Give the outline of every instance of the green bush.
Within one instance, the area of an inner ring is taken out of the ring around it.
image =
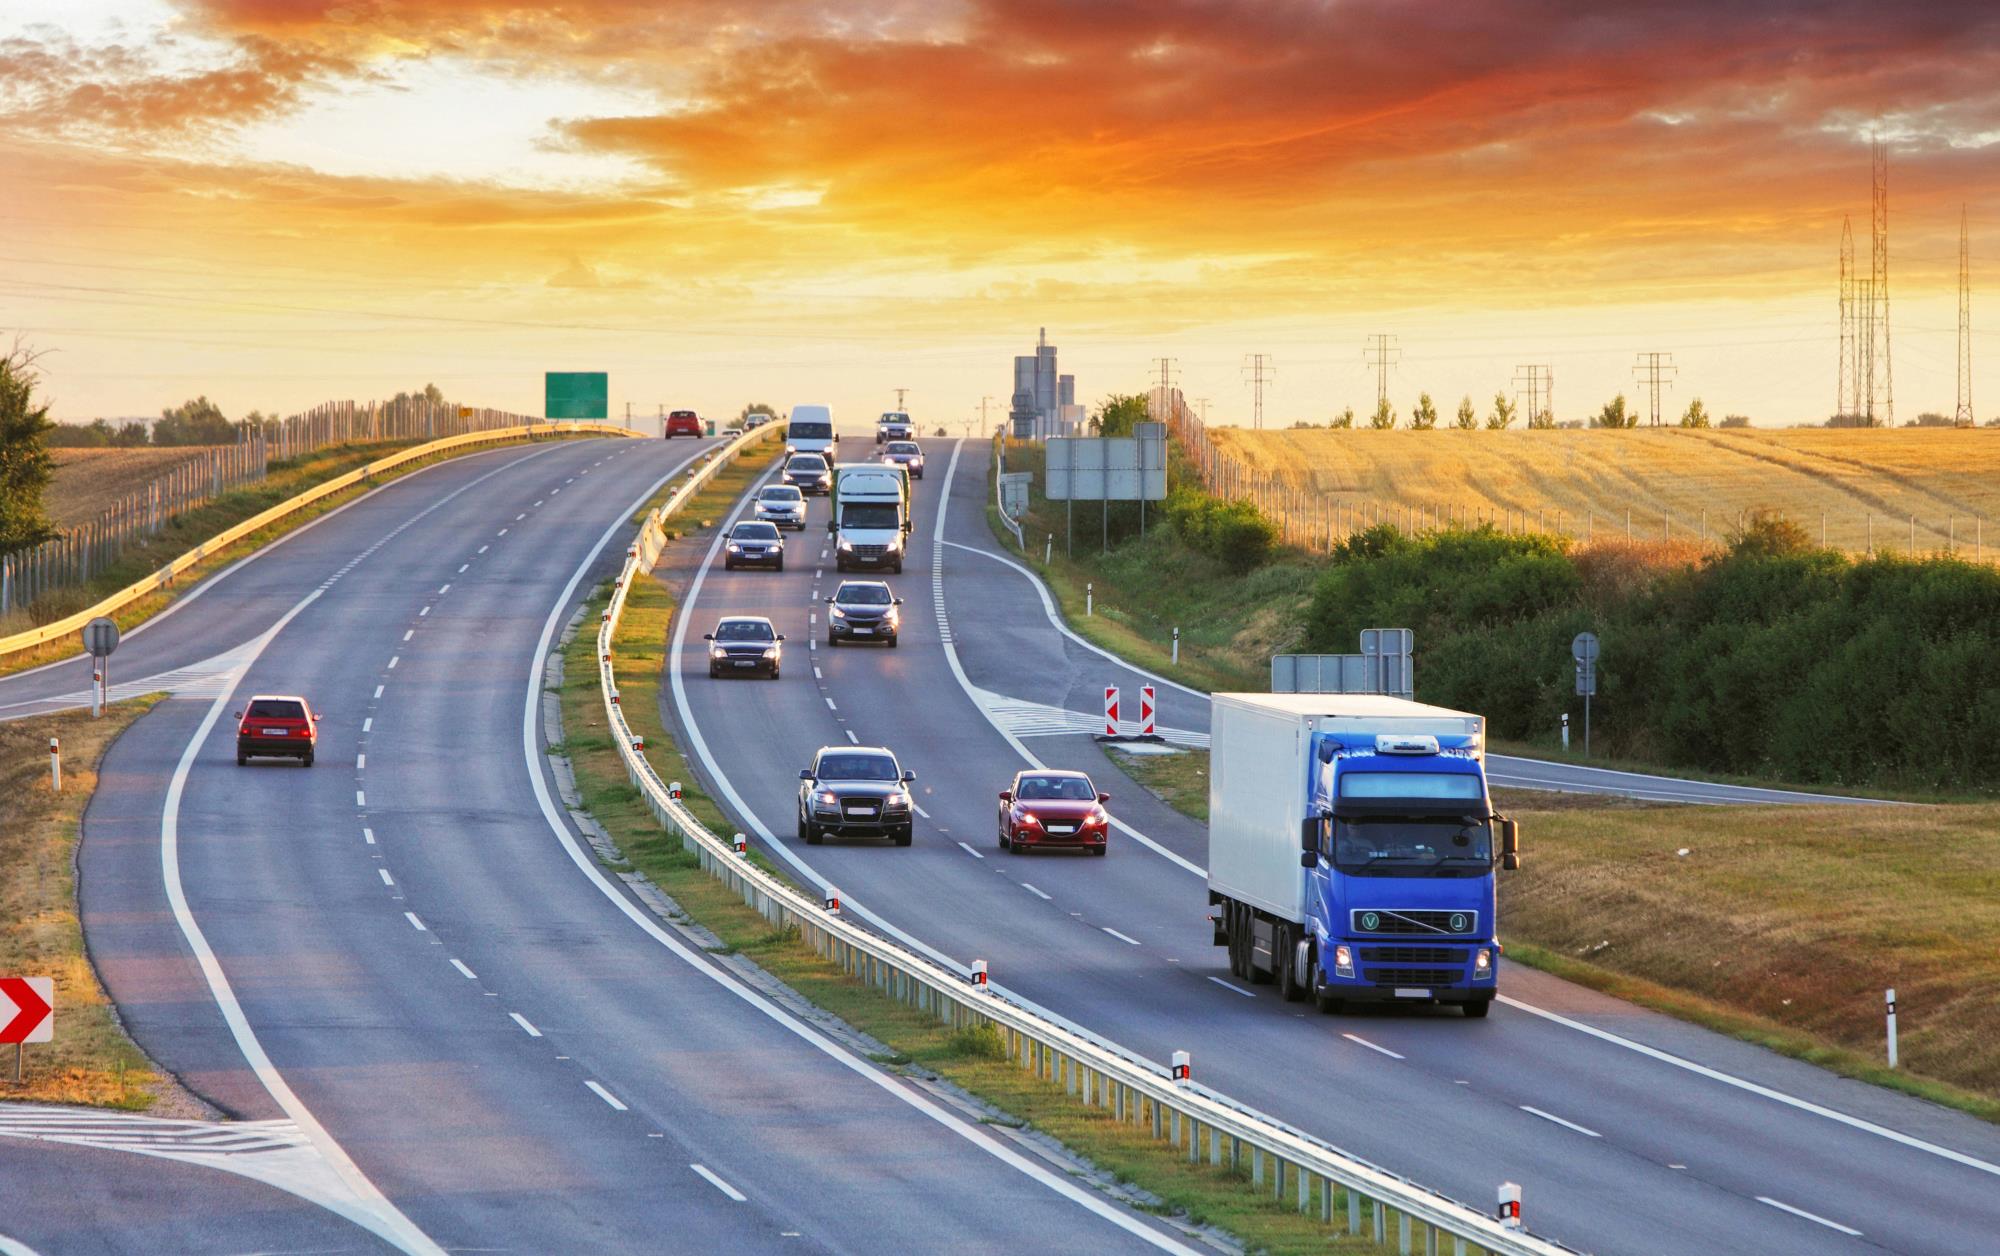
[[[1277,545],[1277,527],[1249,500],[1221,500],[1196,490],[1178,487],[1167,497],[1165,508],[1170,526],[1183,543],[1239,573],[1254,570],[1268,561]]]

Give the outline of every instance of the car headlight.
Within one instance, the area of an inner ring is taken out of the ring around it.
[[[1351,978],[1355,975],[1351,948],[1345,944],[1338,944],[1333,949],[1333,956],[1335,972],[1338,976]]]
[[[895,808],[906,807],[910,800],[906,793],[896,792],[885,796],[885,807]]]
[[[727,550],[730,552],[740,552],[741,546],[735,542],[730,542],[727,546]]]
[[[846,613],[838,606],[836,605],[829,608],[829,619],[846,619]]]
[[[775,645],[764,647],[763,654],[764,659],[774,659],[778,656],[779,648]]]
[[[854,548],[854,544],[851,539],[843,537],[838,541],[838,549],[846,551],[850,551]]]
[[[1029,826],[1040,827],[1040,821],[1033,813],[1023,813],[1019,819],[1019,823]]]
[[[816,797],[816,802],[823,806],[832,807],[837,806],[839,801],[838,796],[830,791],[821,791]]]
[[[1475,979],[1491,978],[1493,972],[1492,953],[1490,949],[1482,947],[1476,950],[1474,954],[1473,975]]]

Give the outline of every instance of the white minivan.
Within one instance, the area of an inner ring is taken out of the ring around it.
[[[830,466],[833,461],[833,447],[837,442],[830,405],[800,404],[791,409],[786,435],[787,453],[822,453]]]

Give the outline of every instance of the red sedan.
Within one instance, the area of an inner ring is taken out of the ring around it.
[[[999,792],[998,843],[1001,850],[1019,852],[1035,848],[1061,846],[1086,849],[1094,856],[1106,854],[1110,818],[1104,807],[1111,795],[1098,791],[1083,772],[1038,770],[1018,773],[1011,788]]]

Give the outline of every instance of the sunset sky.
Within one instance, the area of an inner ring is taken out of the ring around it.
[[[1373,407],[1364,337],[1394,333],[1403,352],[1390,395],[1404,414],[1425,388],[1447,413],[1466,392],[1484,409],[1524,362],[1552,365],[1558,418],[1580,418],[1632,382],[1636,352],[1675,353],[1674,413],[1691,398],[1771,424],[1823,418],[1834,405],[1837,239],[1849,213],[1866,257],[1871,130],[1890,140],[1896,415],[1953,408],[1957,221],[1970,206],[1979,417],[2000,414],[2000,268],[2000,4],[1492,3],[1398,0],[1150,0],[1062,4],[1047,0],[578,0],[544,6],[475,0],[0,0],[0,328],[38,350],[58,418],[138,415],[204,392],[233,416],[438,384],[459,400],[537,411],[544,369],[608,369],[614,409],[828,401],[853,418],[886,408],[901,385],[920,420],[957,426],[1011,391],[1010,360],[1046,325],[1085,401],[1147,385],[1149,359],[1169,354],[1215,421],[1249,421],[1242,356],[1260,350],[1277,361],[1265,413],[1275,423]]]

